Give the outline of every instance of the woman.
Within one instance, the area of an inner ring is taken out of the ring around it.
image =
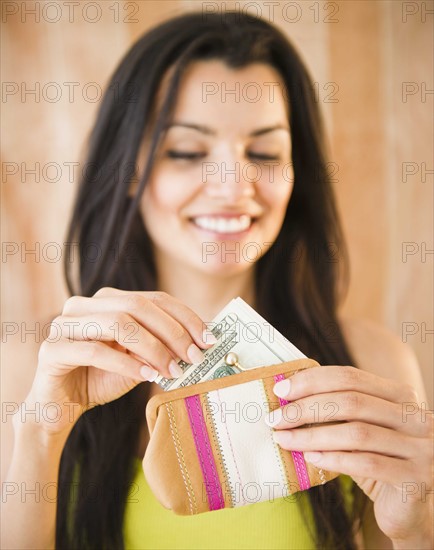
[[[48,338],[41,347],[35,380],[24,405],[57,403],[61,414],[37,424],[15,418],[16,447],[8,479],[15,482],[48,484],[59,477],[59,498],[25,503],[10,498],[5,509],[6,547],[71,548],[259,548],[355,548],[360,525],[368,548],[431,548],[432,481],[430,476],[433,425],[430,418],[415,414],[402,417],[403,403],[417,403],[426,399],[414,355],[392,336],[367,324],[346,321],[337,316],[338,278],[345,255],[323,149],[321,126],[310,79],[297,53],[278,30],[264,21],[232,11],[223,16],[192,13],[169,20],[150,31],[134,45],[113,75],[90,140],[87,169],[77,197],[68,241],[80,243],[80,270],[66,273],[72,295],[52,327],[61,338]],[[306,492],[295,502],[280,500],[186,518],[174,517],[153,502],[139,465],[148,441],[144,412],[148,397],[162,390],[152,382],[158,372],[169,378],[180,374],[175,358],[197,363],[211,343],[203,333],[206,324],[229,300],[239,294],[301,350],[326,366],[298,373],[275,391],[301,405],[302,414],[297,424],[277,423],[276,439],[283,448],[306,451],[306,460],[345,475]],[[330,400],[338,406],[334,419],[347,422],[308,428],[303,425],[324,420],[314,414],[316,404],[321,412]],[[242,253],[251,242],[259,246],[260,259]],[[329,254],[338,250],[339,264]]]

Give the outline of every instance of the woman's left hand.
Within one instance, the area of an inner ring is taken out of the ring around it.
[[[392,541],[395,548],[434,548],[431,532],[434,485],[433,480],[434,428],[433,415],[419,402],[415,390],[406,384],[372,374],[352,367],[326,366],[318,368],[312,368],[295,374],[289,379],[275,384],[275,394],[291,402],[280,409],[282,414],[272,411],[269,423],[275,429],[274,438],[283,449],[305,451],[305,459],[317,467],[349,475],[374,503],[375,518],[379,527]],[[344,421],[338,424],[327,424],[336,421]]]

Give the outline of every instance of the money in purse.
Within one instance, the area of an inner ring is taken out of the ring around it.
[[[209,328],[218,341],[208,350],[204,351],[205,359],[199,366],[179,361],[183,374],[178,380],[159,377],[155,380],[166,391],[153,396],[147,404],[146,416],[150,433],[150,441],[143,460],[144,473],[150,487],[159,502],[166,508],[180,515],[191,515],[289,497],[295,493],[329,481],[338,475],[305,462],[303,452],[282,449],[273,441],[272,430],[264,421],[264,415],[291,403],[274,395],[272,390],[275,383],[307,368],[319,367],[318,363],[303,354],[240,298],[235,298],[219,313]]]
[[[155,382],[166,391],[219,378],[255,368],[307,357],[292,344],[242,299],[238,297],[230,301],[209,325],[209,329],[218,341],[209,349],[204,351],[205,359],[200,365],[194,365],[179,359],[178,363],[183,371],[183,375],[176,379],[168,379],[160,375],[156,378]]]

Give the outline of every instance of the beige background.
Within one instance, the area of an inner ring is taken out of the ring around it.
[[[403,2],[395,1],[281,2],[270,15],[270,2],[236,2],[280,25],[302,52],[317,85],[330,139],[331,160],[338,168],[335,185],[351,254],[352,282],[344,310],[348,313],[381,322],[409,343],[418,355],[432,406],[433,394],[433,335],[423,331],[433,329],[433,255],[424,252],[433,248],[433,175],[425,172],[433,169],[433,95],[424,91],[433,89],[432,60],[433,45],[432,16],[425,11],[434,9],[434,2]],[[2,424],[3,432],[2,473],[8,466],[12,441],[10,421],[6,413],[27,394],[36,366],[38,345],[50,316],[59,312],[66,295],[58,246],[63,242],[75,186],[67,165],[79,161],[98,103],[94,99],[99,87],[103,88],[120,57],[143,31],[166,17],[186,10],[219,7],[222,2],[174,1],[104,1],[84,2],[69,15],[64,2],[58,2],[59,10],[39,2],[39,23],[29,11],[37,5],[26,1],[26,13],[21,2],[4,2],[2,32],[2,248]],[[403,247],[414,253],[403,258]],[[41,88],[37,98],[28,91]],[[403,86],[411,93],[403,100]],[[403,168],[414,173],[403,178]],[[36,248],[36,256],[25,252]],[[33,167],[37,173],[24,173]],[[36,334],[25,333],[35,327]]]

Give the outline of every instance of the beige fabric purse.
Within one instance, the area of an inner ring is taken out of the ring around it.
[[[255,369],[158,394],[149,400],[146,410],[146,416],[150,433],[150,439],[143,462],[145,477],[155,496],[164,507],[172,510],[177,514],[188,515],[226,508],[231,508],[277,498],[283,498],[316,485],[323,484],[336,477],[336,473],[325,471],[305,462],[302,452],[285,450],[275,443],[272,436],[273,429],[264,422],[264,415],[289,402],[274,395],[272,389],[275,383],[301,370],[320,366],[312,359],[301,359]]]

